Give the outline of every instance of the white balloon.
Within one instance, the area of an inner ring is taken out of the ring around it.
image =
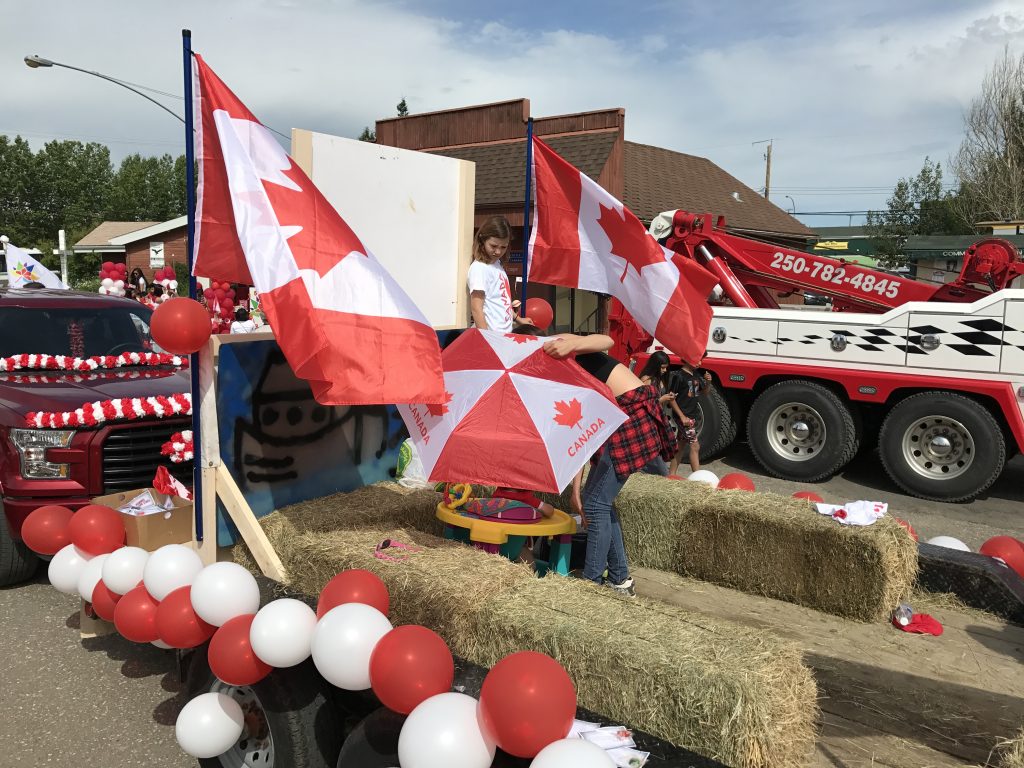
[[[72,544],[68,544],[54,555],[48,567],[48,574],[51,584],[60,592],[71,595],[77,595],[78,581],[88,561],[93,560],[93,555],[80,550]]]
[[[953,537],[947,536],[936,536],[926,542],[927,544],[968,552],[972,550],[963,542]]]
[[[702,469],[691,473],[687,478],[687,480],[705,483],[713,488],[717,488],[720,479],[711,471]]]
[[[118,279],[114,281],[114,287],[115,287],[119,289],[124,288],[125,284],[124,280]]]
[[[568,738],[553,742],[542,749],[530,764],[530,768],[614,768],[615,764],[606,751],[591,742],[578,738]]]
[[[481,729],[477,716],[478,701],[474,698],[462,693],[450,692],[436,695],[422,702],[410,713],[402,727],[398,743],[398,756],[402,768],[489,768],[494,758],[496,745]]]
[[[219,756],[232,747],[242,735],[244,723],[244,716],[240,706],[233,698],[218,692],[208,692],[200,695],[190,701],[183,707],[176,720],[175,733],[178,743],[187,754],[199,759],[207,759]]]
[[[164,288],[169,287],[171,281],[169,278],[165,278],[160,281],[160,283]]]
[[[113,287],[115,283],[113,279],[108,277],[109,278],[103,278],[100,283],[101,287],[109,288]]]
[[[172,649],[172,646],[169,645],[161,640],[157,639],[158,640],[151,641],[151,644],[158,648],[166,650],[167,649]]]
[[[79,595],[87,602],[92,603],[93,591],[97,583],[101,580],[104,563],[109,556],[108,554],[101,554],[94,557],[86,563],[79,576],[77,584],[77,590]]]
[[[203,564],[198,554],[190,548],[180,544],[170,544],[159,548],[150,555],[144,567],[143,580],[146,589],[155,600],[161,601],[171,592],[180,587],[190,585],[203,568]]]
[[[193,610],[206,622],[214,626],[221,626],[230,619],[240,615],[257,613],[260,606],[260,594],[258,585],[252,574],[242,566],[232,562],[218,562],[207,566],[197,575],[191,586],[190,597]]]
[[[150,553],[140,547],[126,546],[113,551],[103,564],[102,575],[103,580],[109,590],[119,595],[125,594],[143,581],[144,569]]]
[[[299,600],[285,598],[270,602],[258,611],[250,627],[250,641],[255,655],[265,663],[276,668],[284,668],[297,665],[310,656],[312,635],[317,623],[316,614],[309,606]]]
[[[169,283],[168,287],[173,290],[176,290],[178,286],[178,282],[177,281],[172,279]]]
[[[394,628],[386,616],[374,607],[360,603],[346,603],[331,609],[319,620],[312,634],[311,653],[315,666],[327,681],[339,688],[355,691],[369,689],[371,685],[369,670],[370,657],[378,641]]]
[[[109,290],[105,287],[101,285],[98,290],[98,293],[102,295],[107,295],[108,291]]]

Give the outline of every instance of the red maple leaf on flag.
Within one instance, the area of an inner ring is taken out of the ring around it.
[[[427,412],[436,417],[440,417],[449,412],[448,406],[446,405],[452,401],[453,397],[452,393],[445,391],[445,398],[443,403],[426,405]]]
[[[532,340],[536,340],[538,338],[534,336],[530,336],[523,334],[515,334],[509,333],[504,336],[510,339],[519,344],[522,344]]]
[[[665,255],[660,245],[647,233],[642,224],[628,209],[623,208],[621,213],[614,208],[601,205],[598,223],[611,241],[611,253],[627,262],[619,282],[624,282],[631,265],[639,277],[642,269],[646,266],[665,262]]]
[[[557,424],[569,427],[576,427],[582,419],[582,407],[579,401],[575,397],[567,403],[564,401],[555,401],[554,406],[556,413],[554,420]]]

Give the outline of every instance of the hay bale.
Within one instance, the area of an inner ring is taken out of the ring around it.
[[[771,493],[717,491],[699,483],[672,481],[649,475],[633,475],[616,500],[627,550],[633,565],[671,571],[748,592],[780,599],[856,620],[871,621],[885,618],[902,597],[909,595],[917,573],[917,545],[890,516],[866,527],[844,526],[814,511],[811,503]]]
[[[1024,768],[1024,727],[1018,733],[1015,738],[1001,743],[996,747],[1000,757],[999,768]]]
[[[277,525],[271,538],[289,574],[291,587],[315,596],[335,573],[348,568],[364,568],[378,574],[391,590],[393,622],[425,624],[443,636],[455,654],[487,667],[509,653],[530,648],[549,653],[560,661],[577,683],[581,705],[641,728],[657,736],[736,766],[791,766],[805,763],[812,745],[816,707],[816,687],[796,648],[737,625],[710,621],[656,601],[625,599],[585,581],[557,577],[537,579],[528,567],[417,531],[376,526],[296,535]],[[387,537],[423,548],[400,563],[374,558],[374,546]]]

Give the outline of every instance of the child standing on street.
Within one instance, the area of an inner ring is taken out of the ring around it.
[[[700,398],[706,391],[712,379],[711,374],[703,368],[692,368],[689,364],[683,363],[682,368],[672,374],[670,387],[675,394],[676,420],[678,439],[678,446],[670,465],[670,474],[675,475],[685,451],[692,471],[700,470],[699,450],[700,446],[696,431],[697,418],[700,414]]]
[[[478,328],[510,333],[514,323],[529,323],[529,318],[518,318],[512,298],[508,278],[501,261],[507,252],[511,237],[510,227],[504,216],[496,216],[487,220],[476,232],[473,247],[473,262],[470,266],[467,279],[473,323]]]

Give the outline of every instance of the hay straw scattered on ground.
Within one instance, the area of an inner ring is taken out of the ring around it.
[[[994,751],[998,755],[1000,760],[998,764],[1000,768],[1024,768],[1024,729],[1023,727],[1013,739],[1002,742],[996,746]]]
[[[813,746],[817,688],[796,647],[735,624],[711,621],[656,601],[624,599],[605,589],[576,579],[554,576],[538,580],[528,567],[414,530],[377,525],[325,531],[321,522],[315,532],[296,533],[298,525],[313,516],[294,507],[285,516],[291,523],[265,526],[290,576],[290,587],[315,596],[329,579],[345,568],[365,568],[378,574],[390,588],[393,623],[420,623],[439,632],[457,655],[487,666],[511,652],[527,649],[545,651],[561,661],[577,683],[581,705],[737,767],[804,765]],[[374,558],[374,546],[387,537],[424,548],[400,563]],[[336,498],[329,507],[349,521],[358,516]],[[236,559],[254,568],[242,545],[236,549]],[[354,498],[387,504],[376,492]]]
[[[702,484],[634,474],[616,500],[630,561],[638,566],[671,571],[756,594],[773,597],[853,619],[868,621],[883,619],[909,593],[917,574],[917,549],[905,530],[888,516],[867,527],[845,526],[817,513],[809,502],[775,494],[714,490]]]

